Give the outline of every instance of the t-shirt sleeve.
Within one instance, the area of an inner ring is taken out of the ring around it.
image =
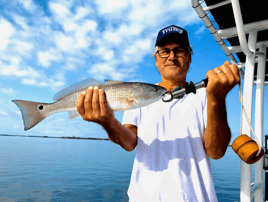
[[[207,95],[205,90],[205,93],[203,103],[203,120],[204,126],[206,129],[207,125]]]
[[[127,124],[131,124],[137,126],[138,126],[138,115],[139,109],[133,109],[131,110],[126,110],[124,113],[123,118],[121,123],[123,124],[121,125]]]

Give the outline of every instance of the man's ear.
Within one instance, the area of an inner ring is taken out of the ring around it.
[[[155,57],[155,66],[159,67],[158,66],[158,61],[156,55]]]
[[[188,61],[189,65],[191,64],[191,56],[190,54]]]

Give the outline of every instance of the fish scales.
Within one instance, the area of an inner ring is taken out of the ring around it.
[[[139,87],[137,84],[133,83],[130,83],[126,84],[115,84],[99,86],[105,91],[107,101],[112,110],[116,111],[120,111],[126,108],[130,101],[132,101],[135,96],[133,95],[133,91]],[[134,107],[134,105],[129,104],[132,105],[128,108],[130,109]]]
[[[76,109],[76,107],[75,106],[79,95],[86,92],[86,90],[83,90],[76,92],[72,94],[66,96],[53,103],[49,104],[47,106],[43,106],[49,111],[52,112],[54,112],[50,114],[52,114],[60,112],[69,111],[75,111]]]

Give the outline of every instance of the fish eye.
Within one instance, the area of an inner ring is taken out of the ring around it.
[[[154,86],[153,91],[157,92],[159,90],[155,87]]]
[[[41,105],[37,108],[39,108],[39,110],[43,110],[44,106],[43,108],[43,105]]]

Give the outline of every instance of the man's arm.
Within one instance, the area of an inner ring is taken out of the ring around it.
[[[108,106],[105,96],[105,92],[97,87],[95,88],[89,88],[85,94],[80,94],[77,102],[76,107],[79,113],[83,119],[90,122],[94,122],[102,125],[107,132],[110,140],[119,145],[123,148],[128,151],[132,151],[136,147],[137,143],[137,127],[133,125],[127,124],[124,126],[115,118],[113,110]]]
[[[239,72],[236,65],[230,65],[229,61],[227,61],[221,66],[209,71],[207,74],[209,81],[207,87],[207,125],[206,130],[204,134],[204,146],[207,153],[211,158],[216,159],[223,157],[225,153],[231,138],[231,132],[227,120],[227,116],[225,102],[225,98],[228,93],[234,86],[240,82]]]
[[[224,156],[225,153],[231,138],[231,132],[229,126],[228,126],[226,109],[225,105],[225,101],[221,102],[214,102],[208,98],[207,103],[207,126],[204,135],[204,146],[207,153],[210,157],[214,159],[218,159]]]
[[[113,120],[102,125],[108,134],[108,136],[110,139],[112,141],[117,144],[118,144],[124,149],[127,151],[131,151],[134,150],[137,144],[137,127],[133,125],[129,124],[122,125],[118,120],[114,118]]]

